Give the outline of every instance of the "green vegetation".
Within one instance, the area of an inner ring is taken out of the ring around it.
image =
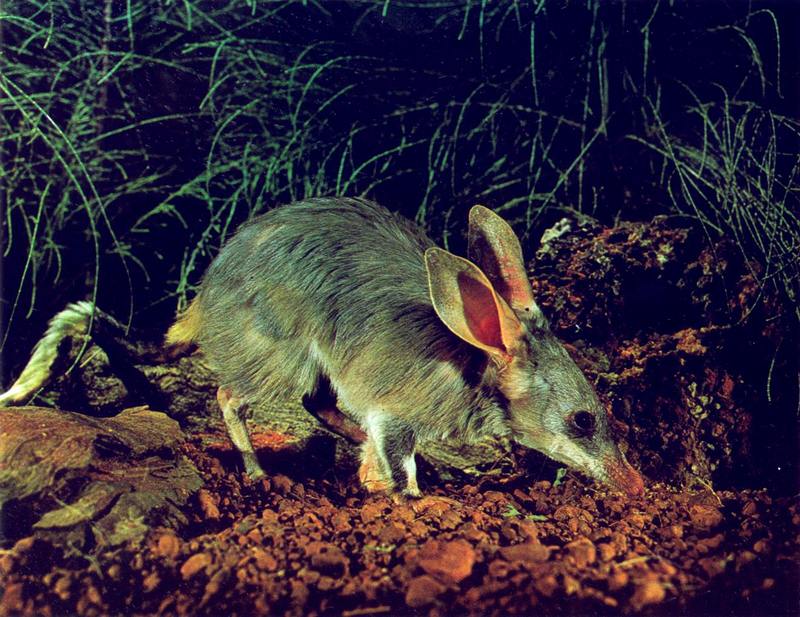
[[[466,207],[480,201],[504,213],[527,239],[568,210],[610,221],[672,213],[686,217],[712,238],[727,234],[736,240],[759,282],[776,290],[798,314],[800,124],[796,117],[796,41],[785,33],[792,7],[691,5],[673,2],[499,2],[446,0],[337,2],[96,0],[8,1],[0,9],[0,196],[3,212],[6,338],[18,336],[72,300],[90,296],[125,321],[162,320],[186,297],[220,244],[241,221],[276,204],[322,194],[368,195],[419,220],[444,244],[460,244]]]

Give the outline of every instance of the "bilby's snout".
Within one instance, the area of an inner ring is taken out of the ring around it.
[[[625,458],[620,452],[619,457],[606,461],[604,465],[609,484],[618,489],[633,497],[639,496],[644,493],[644,481],[640,474]]]

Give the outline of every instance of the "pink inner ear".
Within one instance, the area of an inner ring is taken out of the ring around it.
[[[465,319],[468,328],[477,341],[483,345],[501,350],[505,350],[499,316],[492,291],[479,281],[473,278],[464,272],[459,272],[458,277],[458,284],[462,299]]]

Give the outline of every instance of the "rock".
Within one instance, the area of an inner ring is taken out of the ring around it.
[[[607,543],[602,543],[597,546],[599,552],[601,561],[606,562],[611,561],[616,555],[616,551],[613,546]]]
[[[204,515],[207,520],[215,521],[220,518],[220,512],[214,498],[212,496],[206,489],[201,489],[198,493],[198,501]]]
[[[705,529],[709,529],[715,527],[721,523],[723,519],[723,515],[716,507],[698,504],[692,506],[689,512],[691,520],[694,526]]]
[[[588,522],[592,522],[594,519],[593,515],[587,511],[577,507],[569,505],[565,505],[558,508],[554,513],[553,518],[557,521],[572,519],[576,519],[580,521]]]
[[[143,579],[142,583],[142,587],[145,592],[149,593],[153,591],[157,588],[161,581],[159,576],[156,572],[152,572]]]
[[[312,567],[319,572],[333,576],[339,577],[348,573],[349,569],[349,561],[342,551],[336,546],[332,544],[321,542],[311,542],[306,548],[306,553],[310,558]]]
[[[181,546],[181,541],[174,533],[164,533],[159,538],[155,550],[156,554],[169,559],[175,559],[179,554]]]
[[[389,545],[398,543],[405,538],[406,531],[404,526],[396,522],[391,522],[382,527],[378,533],[378,538],[382,544]]]
[[[555,576],[551,575],[547,575],[543,577],[535,579],[534,585],[539,593],[546,597],[552,597],[557,592],[559,585]]]
[[[360,511],[362,523],[368,524],[376,520],[382,516],[384,507],[382,503],[368,502],[363,505]]]
[[[58,545],[70,545],[79,549],[90,537],[97,546],[111,546],[142,537],[152,525],[176,527],[187,522],[180,508],[202,485],[202,480],[194,466],[177,450],[184,437],[178,423],[161,413],[142,407],[127,409],[113,418],[91,418],[81,414],[36,407],[0,408],[0,491],[5,497],[1,508],[14,511],[16,521],[32,520],[32,528],[15,529],[16,533],[32,533]]]
[[[6,585],[1,599],[0,597],[0,613],[7,615],[13,614],[22,611],[24,606],[24,588],[22,583],[13,583]]]
[[[499,552],[507,561],[519,561],[529,563],[538,563],[548,561],[550,553],[549,548],[537,542],[528,542],[501,548]]]
[[[264,571],[275,571],[278,566],[277,560],[270,554],[264,550],[256,547],[253,552],[257,568]]]
[[[72,579],[70,575],[65,575],[58,578],[53,585],[53,592],[63,601],[68,600],[71,596]]]
[[[565,547],[569,553],[570,557],[574,562],[578,568],[583,569],[595,562],[597,558],[597,550],[593,543],[586,538],[580,538],[572,542],[568,543]]]
[[[647,581],[637,587],[630,601],[632,606],[637,610],[649,605],[660,603],[666,598],[666,591],[664,587],[661,583],[654,581]]]
[[[271,481],[273,487],[279,494],[284,495],[288,494],[291,491],[293,484],[292,480],[288,477],[282,474],[278,474],[273,477]]]
[[[611,570],[608,579],[608,586],[610,591],[617,591],[625,587],[629,581],[629,576],[623,569],[616,567]]]
[[[703,558],[698,560],[698,564],[709,578],[713,578],[721,574],[725,571],[727,563],[724,559],[710,557],[708,558]]]
[[[343,510],[339,510],[331,518],[331,523],[333,530],[337,533],[342,533],[349,532],[352,528],[349,514]]]
[[[444,585],[431,576],[427,575],[422,575],[411,580],[407,589],[405,597],[406,604],[412,608],[421,608],[432,604],[447,589]]]
[[[180,570],[181,575],[184,580],[188,580],[195,576],[199,572],[207,567],[212,562],[210,554],[204,553],[197,553],[185,561]]]
[[[418,564],[426,573],[436,577],[445,582],[459,583],[471,574],[476,559],[475,552],[471,545],[462,539],[449,542],[443,542],[436,540],[431,540],[424,545],[420,551]]]

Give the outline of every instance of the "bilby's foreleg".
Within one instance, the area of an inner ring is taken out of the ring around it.
[[[413,430],[406,422],[385,414],[374,413],[367,416],[367,430],[368,440],[362,448],[362,462],[358,477],[368,491],[373,492],[382,490],[389,491],[397,490],[408,496],[420,496],[416,478],[416,464],[414,456],[415,444],[415,435]]]

